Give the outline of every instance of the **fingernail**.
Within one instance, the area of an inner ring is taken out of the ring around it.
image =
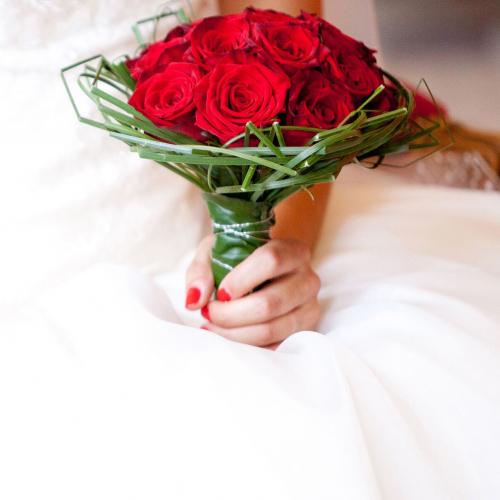
[[[217,292],[217,300],[222,301],[229,301],[231,300],[231,296],[229,294],[224,288],[220,288]]]
[[[205,325],[203,325],[199,328],[201,329],[209,331],[209,328]]]
[[[190,287],[192,288],[189,288],[186,295],[185,306],[186,307],[196,304],[199,300],[201,295],[201,292],[199,288],[195,287]]]
[[[209,321],[210,321],[210,317],[208,305],[206,305],[201,308],[201,315],[206,319]]]

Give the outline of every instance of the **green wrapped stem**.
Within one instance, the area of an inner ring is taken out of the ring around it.
[[[204,192],[203,196],[207,205],[212,221],[215,240],[212,250],[212,268],[215,284],[218,288],[224,277],[237,265],[244,260],[255,250],[270,240],[270,230],[275,221],[272,205],[266,202],[254,202],[223,195]]]

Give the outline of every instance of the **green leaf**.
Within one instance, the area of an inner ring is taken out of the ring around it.
[[[175,143],[188,144],[199,144],[196,140],[177,132],[172,131],[168,129],[160,128],[155,125],[141,113],[131,106],[106,92],[94,86],[91,91],[93,95],[97,96],[109,102],[129,114],[136,118],[135,120],[127,119],[127,123],[148,131],[153,135]],[[108,115],[111,108],[104,108]],[[104,110],[101,107],[101,112]]]
[[[256,127],[253,123],[249,122],[246,126],[249,130],[252,133],[271,151],[278,157],[283,157],[283,155],[278,147],[275,146],[269,138]]]
[[[241,186],[240,187],[240,191],[246,191],[251,182],[251,181],[256,170],[256,167],[253,163],[248,169],[246,173]]]
[[[262,183],[258,183],[252,184],[245,188],[239,185],[217,187],[216,192],[220,194],[225,194],[236,193],[244,191],[252,192],[253,191],[264,191],[274,189],[279,189],[291,186],[306,186],[315,183],[329,182],[335,179],[330,175],[322,174],[314,177],[298,176],[294,178],[289,178],[281,180]]]
[[[122,62],[112,65],[113,71],[124,85],[131,90],[135,90],[136,84],[135,80],[131,76],[126,64],[122,60]]]
[[[205,151],[244,159],[252,163],[273,169],[292,176],[296,175],[295,171],[281,164],[256,156],[238,152],[234,149],[226,149],[210,146],[197,145],[189,148],[189,153],[195,148],[200,151]],[[132,136],[129,137],[118,134],[112,134],[113,137],[125,139],[134,143],[145,145],[148,145],[152,148],[165,149],[173,145],[165,145],[156,141],[148,140],[142,140]]]

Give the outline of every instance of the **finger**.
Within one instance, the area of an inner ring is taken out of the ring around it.
[[[205,324],[203,328],[234,341],[263,347],[272,345],[282,341],[294,333],[305,330],[313,330],[317,324],[320,314],[319,302],[315,299],[299,307],[287,314],[273,320],[267,323],[263,323],[236,328],[225,328],[209,323]]]
[[[241,298],[226,302],[218,301],[210,302],[203,310],[203,315],[212,323],[225,328],[232,328],[261,323],[265,323],[285,314],[316,297],[320,287],[319,277],[308,267],[296,272],[282,276],[258,291]]]
[[[222,281],[217,296],[218,300],[227,300],[242,297],[267,281],[290,272],[310,261],[310,251],[305,244],[297,240],[272,240],[253,252],[249,257],[235,267]]]
[[[209,301],[214,289],[214,284],[211,266],[211,250],[213,242],[213,235],[209,235],[200,242],[193,260],[187,270],[186,275],[186,298],[185,302],[186,308],[193,310],[198,309],[203,306]]]
[[[280,346],[282,342],[280,341],[281,342],[276,342],[267,346],[263,347],[266,349],[274,351]]]

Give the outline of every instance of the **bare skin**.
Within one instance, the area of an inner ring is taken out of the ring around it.
[[[252,1],[238,0],[219,0],[220,10],[222,14],[227,14],[240,12],[249,6],[264,9],[273,9],[279,11],[288,13],[292,15],[299,15],[301,10],[304,10],[311,13],[321,14],[321,0],[256,0]]]
[[[257,250],[243,262],[236,267],[224,278],[219,289],[218,300],[209,301],[215,289],[210,266],[210,251],[214,236],[207,237],[199,244],[196,255],[187,272],[186,279],[186,307],[191,310],[200,310],[207,321],[202,327],[234,341],[275,349],[288,336],[298,331],[314,329],[319,319],[320,310],[317,297],[320,287],[320,280],[311,265],[311,258],[320,229],[330,191],[330,185],[320,185],[312,188],[314,202],[306,192],[299,192],[276,207],[277,224],[272,231],[272,240]],[[259,8],[270,8],[296,14],[302,9],[320,14],[320,0],[267,0],[248,2],[241,0],[220,0],[221,13],[241,12],[249,4]]]

